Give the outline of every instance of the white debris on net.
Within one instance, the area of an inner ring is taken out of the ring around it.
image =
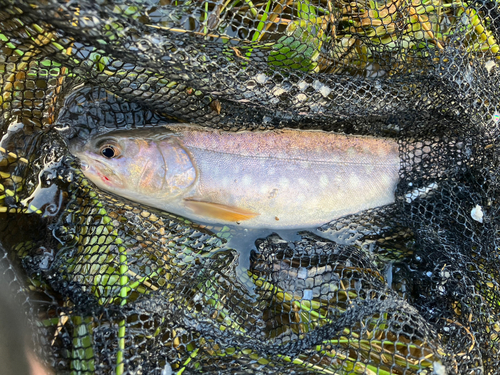
[[[496,63],[492,60],[489,60],[489,61],[485,63],[485,66],[488,72],[489,73],[490,73],[494,66],[495,67],[496,67]]]
[[[412,202],[419,197],[422,198],[426,196],[432,191],[438,188],[438,184],[434,182],[435,183],[432,183],[426,187],[420,188],[415,189],[409,193],[405,194],[405,199],[407,203],[411,203]]]
[[[317,80],[315,80],[312,85],[314,89],[320,93],[323,97],[326,97],[331,93],[332,89]]]
[[[300,102],[303,101],[307,100],[307,96],[306,95],[301,93],[301,94],[296,95],[296,100]]]
[[[432,375],[445,375],[447,374],[446,367],[440,362],[433,362],[433,370]]]
[[[324,97],[328,97],[328,96],[331,92],[332,91],[329,87],[325,86],[323,86],[319,91],[323,96]]]
[[[170,365],[171,364],[166,363],[165,367],[162,370],[161,375],[172,375],[172,369]]]
[[[258,84],[263,84],[267,82],[268,78],[266,75],[261,73],[261,74],[256,75],[255,78],[256,82],[260,83]]]
[[[309,87],[309,84],[308,83],[304,81],[300,81],[297,86],[298,86],[298,88],[302,91],[303,91]]]
[[[472,219],[481,223],[483,223],[483,218],[484,214],[483,213],[482,208],[480,205],[476,205],[471,211],[471,215]]]
[[[272,90],[272,94],[277,97],[286,92],[286,90],[282,87],[278,85]]]

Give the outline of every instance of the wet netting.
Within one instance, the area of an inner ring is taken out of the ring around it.
[[[26,308],[33,331],[33,345],[39,358],[57,374],[188,374],[195,373],[244,374],[497,374],[500,367],[500,285],[498,140],[500,115],[500,11],[498,2],[486,0],[80,0],[0,0],[0,261],[10,285]],[[392,138],[399,143],[401,165],[395,203],[338,219],[316,229],[284,234],[263,231],[258,233],[229,226],[207,226],[129,201],[96,188],[82,173],[80,163],[68,150],[68,141],[118,129],[153,127],[180,122],[231,131],[295,128]]]

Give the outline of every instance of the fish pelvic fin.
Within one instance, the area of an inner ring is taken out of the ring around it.
[[[251,219],[261,214],[240,208],[217,203],[203,201],[187,198],[184,201],[185,206],[198,215],[226,221],[237,222]]]

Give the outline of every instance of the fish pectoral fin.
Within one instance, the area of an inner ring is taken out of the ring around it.
[[[255,217],[261,214],[247,210],[222,204],[191,199],[184,199],[184,204],[191,210],[196,214],[199,215],[221,220],[236,222],[247,220]]]

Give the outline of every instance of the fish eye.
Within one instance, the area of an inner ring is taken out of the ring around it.
[[[101,146],[99,151],[102,156],[109,159],[118,157],[120,155],[120,151],[119,150],[115,145],[109,144],[104,144],[106,145]]]

